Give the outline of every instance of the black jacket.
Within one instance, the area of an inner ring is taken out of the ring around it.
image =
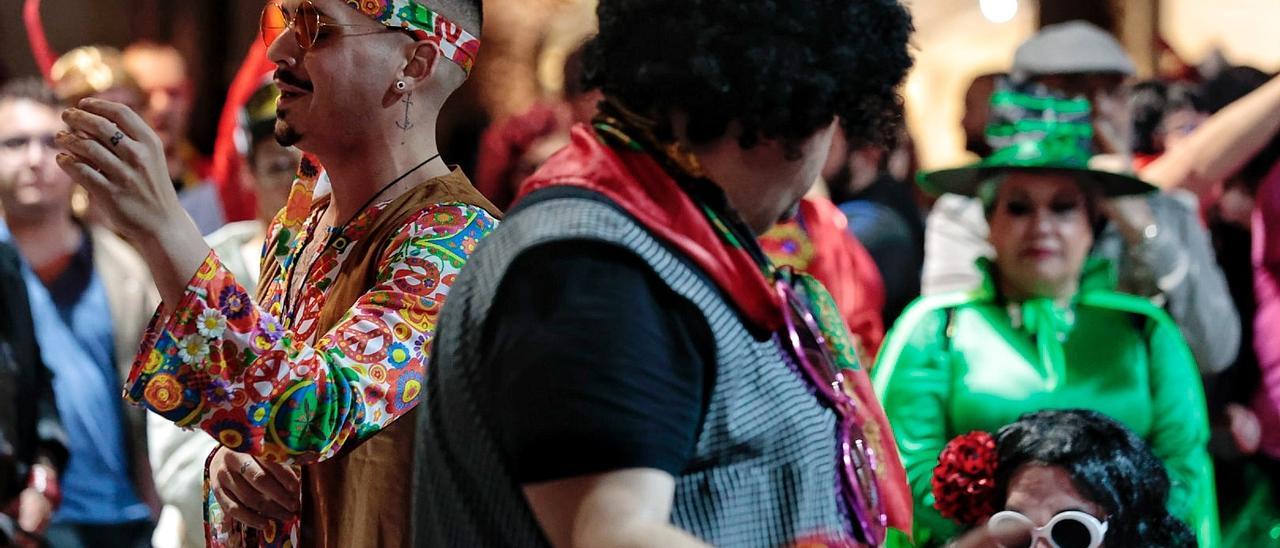
[[[0,507],[24,488],[27,471],[39,457],[49,458],[60,471],[67,458],[65,434],[59,421],[49,371],[42,362],[37,344],[18,252],[11,244],[0,242]]]

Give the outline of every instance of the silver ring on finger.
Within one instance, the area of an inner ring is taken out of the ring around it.
[[[110,144],[114,147],[118,146],[120,142],[124,139],[125,135],[120,131],[116,131],[110,138]]]

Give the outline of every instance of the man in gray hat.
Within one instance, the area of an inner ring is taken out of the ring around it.
[[[1145,296],[1163,305],[1180,326],[1203,373],[1217,373],[1233,363],[1240,346],[1240,322],[1223,275],[1216,262],[1209,235],[1197,217],[1198,205],[1194,196],[1184,192],[1163,192],[1140,198],[1110,201],[1104,209],[1110,221],[1100,234],[1093,254],[1111,260],[1118,268],[1120,290]],[[1048,26],[1017,48],[1009,79],[1013,85],[1042,85],[1062,95],[1088,97],[1095,106],[1094,126],[1098,149],[1108,153],[1101,161],[1106,169],[1130,171],[1130,120],[1125,81],[1135,73],[1134,64],[1117,41],[1105,31],[1081,20]],[[948,194],[940,198],[927,219],[926,250],[922,287],[925,294],[974,289],[982,282],[974,261],[980,256],[992,256],[982,206],[974,199]]]
[[[1078,20],[1048,26],[1022,44],[1015,53],[1011,75],[1019,79],[1073,76],[1085,81],[1116,76],[1125,77],[1133,75],[1137,70],[1131,59],[1118,42],[1106,31],[1090,23]]]

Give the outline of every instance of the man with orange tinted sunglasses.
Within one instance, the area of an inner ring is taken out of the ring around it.
[[[164,301],[147,334],[126,386],[126,396],[179,425],[202,428],[221,443],[207,465],[209,540],[212,545],[315,546],[407,546],[413,420],[402,420],[417,407],[438,312],[458,271],[480,239],[496,225],[497,210],[438,155],[434,129],[441,105],[465,80],[478,54],[481,0],[281,0],[265,7],[261,27],[280,91],[275,136],[282,145],[294,145],[307,152],[287,203],[269,229],[258,293],[252,298],[211,250],[177,204],[159,139],[136,114],[113,102],[85,101],[64,116],[74,133],[59,134],[59,165],[93,193],[128,237],[145,249]]]

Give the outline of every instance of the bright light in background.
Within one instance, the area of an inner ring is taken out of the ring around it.
[[[984,17],[988,20],[994,23],[1005,23],[1011,21],[1017,13],[1018,7],[1018,0],[979,0],[980,9]]]

